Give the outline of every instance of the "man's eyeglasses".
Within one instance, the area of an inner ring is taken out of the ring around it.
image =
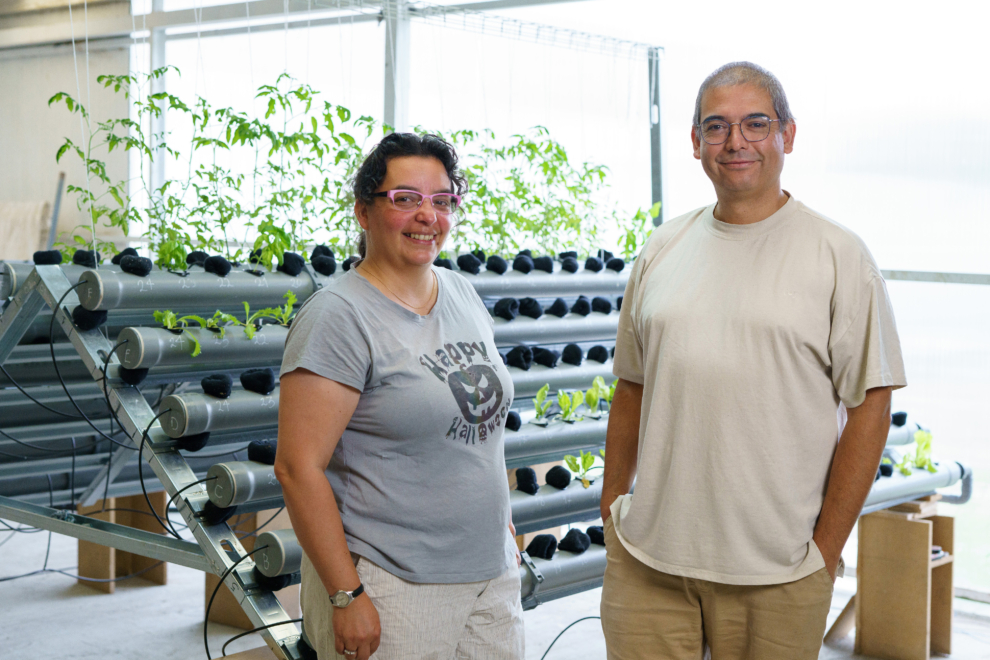
[[[710,145],[719,145],[725,143],[729,137],[732,125],[738,125],[744,139],[748,142],[756,142],[764,140],[768,137],[773,122],[779,122],[779,119],[773,119],[763,116],[756,116],[744,119],[740,122],[730,123],[720,119],[710,119],[704,122],[701,127],[701,134],[704,141]]]
[[[451,193],[438,193],[431,195],[425,195],[415,191],[399,189],[374,193],[372,197],[387,197],[395,209],[404,212],[414,211],[420,208],[426,199],[430,200],[433,208],[437,213],[448,215],[456,212],[461,203],[461,196]]]

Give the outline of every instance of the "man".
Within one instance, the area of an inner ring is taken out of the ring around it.
[[[699,90],[692,133],[694,153],[715,187],[717,202],[658,227],[633,266],[621,311],[613,370],[618,380],[609,421],[602,502],[608,559],[600,610],[610,659],[700,660],[708,645],[712,660],[810,660],[818,657],[841,551],[873,482],[888,432],[891,390],[906,385],[894,319],[881,274],[864,244],[850,231],[801,204],[779,184],[785,156],[793,150],[796,127],[779,80],[758,65],[742,62],[725,65],[709,76]],[[841,403],[848,414],[843,429],[841,425]]]

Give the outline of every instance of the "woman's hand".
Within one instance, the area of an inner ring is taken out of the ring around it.
[[[381,627],[378,613],[370,598],[366,593],[359,596],[345,608],[333,608],[332,621],[336,651],[349,660],[367,660],[378,648],[380,643]],[[345,650],[357,653],[345,653]]]

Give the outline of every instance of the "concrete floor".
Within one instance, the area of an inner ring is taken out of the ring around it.
[[[48,573],[0,583],[0,656],[12,658],[42,657],[63,660],[100,660],[145,658],[184,660],[205,658],[202,630],[203,606],[203,578],[200,572],[170,565],[168,586],[155,586],[138,579],[119,584],[114,595],[101,594],[61,574]],[[600,590],[595,590],[541,606],[526,613],[527,660],[540,660],[555,637],[570,623],[585,616],[597,616]],[[990,660],[990,606],[957,599],[953,658],[968,660]],[[0,535],[0,578],[35,571],[43,565],[48,533],[14,534],[3,531]],[[547,655],[546,660],[605,659],[605,644],[598,620],[582,621],[566,632]],[[48,567],[73,571],[76,563],[76,540],[53,534]],[[831,624],[855,589],[855,579],[844,578],[837,585],[830,618]],[[838,645],[821,651],[820,660],[862,658],[852,654],[853,634]],[[225,626],[210,624],[211,652],[218,658],[223,641],[242,631]],[[250,636],[231,645],[229,652],[261,646],[260,636]]]

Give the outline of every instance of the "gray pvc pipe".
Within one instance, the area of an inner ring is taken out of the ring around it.
[[[204,394],[188,393],[167,396],[162,402],[159,408],[160,412],[169,411],[160,418],[161,427],[170,438],[179,438],[204,432],[227,431],[256,427],[269,427],[277,423],[277,413],[280,388],[276,387],[274,391],[267,396],[244,390],[235,391],[226,400]]]
[[[314,278],[322,285],[331,280],[317,273],[312,278],[306,271],[295,277],[279,272],[267,272],[259,277],[238,269],[232,270],[226,277],[204,272],[190,272],[184,277],[172,273],[157,271],[141,278],[109,267],[96,270],[85,270],[78,279],[87,282],[77,290],[81,305],[90,310],[108,310],[120,308],[172,309],[176,307],[202,309],[224,309],[243,311],[243,301],[248,302],[253,309],[283,305],[285,291],[293,290],[300,303],[315,291]]]
[[[200,342],[201,354],[192,358],[193,342],[183,334],[177,334],[163,328],[145,327],[127,327],[118,334],[117,343],[127,341],[117,352],[123,366],[129,369],[150,368],[161,366],[204,366],[220,363],[226,368],[233,368],[239,365],[258,367],[280,365],[288,328],[278,325],[266,325],[257,331],[253,339],[248,339],[241,327],[227,327],[223,339],[218,333],[199,327],[186,330]]]
[[[510,346],[520,344],[537,344],[583,342],[616,339],[619,313],[614,311],[607,315],[591,311],[586,317],[574,314],[569,314],[562,318],[549,315],[545,315],[538,319],[520,316],[510,322],[500,318],[495,319],[494,335],[497,346]]]
[[[0,262],[0,297],[0,301],[14,296],[20,287],[34,269],[34,264],[29,262],[6,262]],[[78,280],[79,275],[87,269],[85,267],[70,264],[61,266],[68,280],[73,283]]]
[[[521,587],[521,596],[524,610],[532,609],[540,604],[602,586],[606,563],[606,547],[592,544],[584,553],[576,554],[559,550],[551,560],[527,557],[520,569]],[[537,575],[543,577],[542,581],[538,580]]]
[[[544,384],[550,383],[553,391],[560,389],[586,389],[590,387],[595,377],[601,376],[608,384],[614,379],[611,360],[601,363],[591,360],[586,360],[579,366],[561,363],[553,369],[535,363],[530,370],[526,371],[513,367],[508,368],[514,384],[516,399],[534,396]]]
[[[909,444],[914,442],[914,435],[919,428],[918,424],[908,423],[900,427],[891,425],[889,429],[886,446],[897,446]]]
[[[534,271],[525,275],[516,271],[510,271],[502,275],[485,271],[476,276],[462,271],[461,275],[465,277],[482,297],[500,298],[505,297],[550,297],[584,295],[591,297],[599,295],[608,296],[622,295],[627,283],[630,270],[627,266],[620,274],[606,268],[597,273],[592,271],[582,270],[572,274],[560,270],[551,275],[542,271]]]
[[[607,416],[597,420],[587,418],[583,421],[572,424],[556,421],[545,427],[525,423],[517,432],[506,430],[504,438],[505,461],[507,469],[522,467],[559,459],[565,454],[570,453],[577,455],[580,450],[589,450],[604,446],[608,422]]]
[[[275,475],[274,466],[252,461],[233,461],[215,464],[207,471],[207,478],[214,479],[208,482],[207,492],[211,502],[222,509],[246,503],[253,500],[268,499],[282,496],[282,488]]]
[[[510,491],[510,502],[512,509],[512,519],[518,534],[523,534],[569,523],[594,520],[600,517],[600,504],[602,484],[601,478],[586,489],[580,481],[572,481],[567,488],[560,490],[548,485],[542,486],[535,496],[516,490]]]
[[[300,572],[303,552],[293,529],[266,531],[258,536],[255,546],[262,549],[255,556],[255,561],[260,571],[267,577],[273,577]]]
[[[880,503],[927,493],[939,488],[951,486],[963,477],[963,468],[958,463],[945,461],[939,464],[935,473],[931,473],[926,470],[914,469],[910,475],[904,476],[896,469],[891,477],[882,477],[875,482],[864,504],[864,508]]]

